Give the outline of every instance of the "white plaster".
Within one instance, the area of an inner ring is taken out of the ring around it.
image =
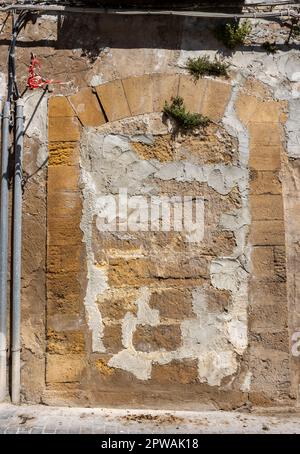
[[[140,295],[136,302],[138,308],[137,313],[137,322],[140,324],[145,324],[149,325],[154,326],[158,325],[160,321],[159,316],[159,311],[155,309],[150,309],[149,302],[151,294],[150,290],[146,287],[142,287],[140,290]]]
[[[122,342],[125,349],[129,349],[133,350],[132,337],[133,332],[136,328],[137,323],[137,319],[132,313],[128,312],[127,312],[124,317],[122,324]]]
[[[252,373],[249,371],[247,371],[246,376],[245,374],[244,380],[240,387],[240,390],[243,392],[249,392],[251,389],[251,385]]]
[[[245,350],[247,347],[248,342],[247,337],[247,326],[244,321],[233,319],[227,323],[228,334],[228,338],[229,342],[233,345],[234,349],[238,354],[242,355]]]
[[[48,147],[47,143],[48,139],[47,110],[47,97],[43,91],[38,90],[30,94],[24,96],[24,106],[25,128],[25,132],[28,137],[38,140],[39,144],[38,152],[36,158],[36,164],[38,168],[42,167],[47,162],[48,152]],[[26,153],[31,153],[30,148]]]
[[[164,180],[179,179],[183,177],[184,173],[184,164],[181,162],[173,162],[163,165],[162,167],[159,171],[155,173],[155,177]]]
[[[221,289],[228,290],[232,292],[237,292],[239,288],[240,281],[247,277],[247,273],[243,269],[238,261],[234,259],[228,258],[219,258],[212,261],[211,264],[210,271],[212,283],[216,288]]]
[[[47,97],[43,91],[36,90],[24,96],[24,106],[25,126],[26,136],[36,138],[42,143],[47,142]]]
[[[105,348],[102,341],[103,333],[103,324],[101,314],[96,303],[98,295],[101,295],[104,291],[108,289],[107,281],[107,277],[105,271],[88,262],[87,279],[88,280],[86,294],[84,301],[87,317],[88,326],[91,331],[92,335],[92,348],[93,352],[105,352]]]
[[[93,87],[103,84],[105,81],[103,77],[103,74],[94,74],[91,79],[90,81],[90,85]]]
[[[119,368],[129,372],[136,376],[139,380],[147,380],[151,378],[152,361],[143,357],[132,350],[127,349],[121,351],[116,354],[109,360],[108,365],[111,367]]]
[[[235,353],[242,354],[247,343],[246,316],[247,296],[243,282],[248,276],[236,257],[226,258],[220,257],[211,264],[211,281],[216,288],[229,289],[232,293],[232,303],[229,313],[211,313],[207,305],[205,289],[195,289],[193,293],[193,306],[196,318],[181,321],[182,346],[174,351],[141,352],[135,350],[132,341],[134,332],[138,324],[157,326],[160,322],[159,311],[149,307],[151,291],[148,287],[141,287],[135,303],[137,307],[137,315],[128,312],[122,322],[122,342],[125,350],[114,355],[109,362],[110,366],[129,371],[142,381],[150,378],[152,362],[165,365],[173,359],[199,359],[199,379],[210,384],[220,383],[225,376],[235,372],[237,365]],[[246,194],[248,172],[237,166],[218,164],[197,165],[183,161],[168,163],[162,163],[156,160],[141,160],[131,147],[128,137],[110,134],[104,135],[90,128],[84,136],[82,143],[82,179],[84,183],[83,195],[84,199],[84,213],[82,225],[85,236],[90,266],[94,263],[91,245],[91,227],[92,219],[99,209],[102,195],[117,193],[121,187],[127,188],[129,194],[141,194],[141,188],[147,192],[151,186],[144,186],[144,181],[150,176],[164,180],[175,179],[180,182],[189,181],[205,182],[220,194],[228,194],[235,185]],[[87,312],[96,314],[94,323],[88,319],[89,327],[94,333],[96,351],[104,351],[100,339],[103,333],[102,321],[96,301],[107,288],[104,285],[97,287],[89,277],[88,291],[85,301]],[[242,253],[245,246],[245,232],[241,233],[248,225],[249,220],[246,206],[232,213],[225,213],[219,224],[224,228],[235,232],[238,244],[237,252]],[[234,120],[234,127],[230,132],[238,130],[238,122]],[[209,359],[213,361],[218,370],[208,365]],[[102,284],[105,280],[106,273],[103,269]],[[246,157],[246,143],[244,143],[244,153]],[[228,113],[228,126],[231,118]]]
[[[201,382],[207,382],[211,386],[220,386],[221,384],[222,378],[229,376],[235,373],[237,369],[237,364],[236,355],[231,351],[220,351],[218,352],[210,351],[200,357],[198,363],[198,368],[199,378]]]

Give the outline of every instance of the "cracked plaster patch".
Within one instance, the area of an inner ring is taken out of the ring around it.
[[[234,213],[223,213],[220,219],[220,225],[235,232],[237,246],[232,257],[220,257],[211,263],[211,282],[216,288],[231,290],[231,304],[228,314],[218,314],[210,313],[207,307],[205,290],[198,288],[194,289],[193,296],[194,319],[181,322],[182,344],[176,351],[163,351],[142,352],[135,350],[132,341],[133,334],[138,323],[156,326],[160,323],[159,312],[149,308],[150,289],[141,286],[139,296],[135,303],[137,307],[137,315],[127,312],[122,321],[122,337],[123,349],[111,357],[108,366],[122,369],[132,373],[140,380],[148,380],[151,376],[152,363],[166,364],[175,359],[193,358],[198,360],[198,377],[200,382],[205,382],[213,386],[221,384],[223,378],[234,374],[238,367],[237,356],[243,353],[247,345],[247,271],[248,255],[246,239],[249,221],[248,204],[248,172],[247,168],[248,142],[245,138],[245,130],[235,115],[234,106],[237,89],[233,94],[225,114],[224,123],[229,133],[240,139],[240,166],[217,164],[197,165],[184,161],[165,163],[153,159],[146,161],[139,158],[132,148],[128,137],[116,134],[104,134],[97,130],[89,129],[84,131],[81,143],[81,171],[83,187],[83,213],[82,228],[87,249],[88,263],[88,288],[85,300],[89,326],[93,333],[93,351],[104,351],[101,337],[103,330],[101,315],[96,304],[97,297],[107,289],[106,270],[102,270],[98,280],[93,279],[96,273],[91,241],[92,222],[97,213],[97,198],[104,194],[116,194],[121,186],[127,188],[129,194],[155,194],[155,187],[149,183],[149,177],[165,180],[173,179],[179,182],[192,181],[204,182],[220,194],[226,195],[237,185],[241,193],[243,206]],[[100,313],[96,316],[92,316],[96,311]]]

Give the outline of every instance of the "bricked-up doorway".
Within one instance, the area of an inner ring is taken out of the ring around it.
[[[276,102],[262,84],[248,80],[233,99],[231,81],[204,78],[197,82],[185,75],[157,74],[112,81],[92,89],[87,88],[70,97],[58,96],[49,99],[49,152],[47,218],[47,318],[46,401],[95,405],[197,408],[202,404],[227,408],[236,408],[246,404],[264,405],[287,404],[294,391],[291,380],[287,311],[284,228],[281,185],[279,174],[284,146],[282,129],[286,120],[284,103]],[[177,232],[102,233],[97,227],[97,199],[102,194],[116,195],[119,187],[127,187],[131,195],[201,195],[205,201],[205,241],[188,245]],[[214,121],[204,134],[185,134],[173,137],[161,112],[165,101],[178,94],[183,97],[188,110],[206,115]]]

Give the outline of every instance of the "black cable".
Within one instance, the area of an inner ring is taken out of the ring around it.
[[[29,15],[27,11],[22,11],[14,22],[13,24],[12,37],[8,53],[8,91],[7,100],[9,101],[13,96],[16,100],[20,97],[19,92],[16,80],[16,72],[15,55],[15,51],[17,39],[21,29],[25,26],[28,19]]]

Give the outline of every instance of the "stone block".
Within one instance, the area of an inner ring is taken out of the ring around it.
[[[148,325],[138,325],[134,333],[133,338],[133,345],[137,351],[149,352],[163,350],[168,351],[172,351],[176,350],[180,347],[181,343],[181,333],[180,326],[176,325],[161,325],[153,327]]]
[[[96,94],[92,90],[91,88],[83,88],[77,93],[69,97],[69,99],[79,119],[83,126],[89,126],[93,127],[100,126],[106,122],[106,120]]]
[[[82,233],[79,227],[79,220],[75,221],[70,218],[52,218],[48,220],[48,225],[47,244],[55,246],[76,245],[80,246],[82,241]]]
[[[279,177],[279,171],[263,171],[251,170],[250,175],[250,194],[281,194],[282,190],[281,183]]]
[[[198,379],[198,364],[197,360],[174,360],[169,363],[161,365],[154,363],[152,367],[152,374],[151,376],[152,380],[158,383],[171,386],[175,384],[183,384],[185,385],[190,384],[197,383]]]
[[[116,295],[110,295],[106,298],[102,300],[97,302],[103,319],[106,318],[110,320],[119,320],[123,319],[127,312],[131,312],[136,315],[136,309],[135,300],[138,296],[137,294],[129,292],[125,289],[121,294],[117,293]],[[114,293],[116,292],[114,289]]]
[[[182,97],[187,110],[193,113],[203,113],[203,107],[206,89],[207,79],[202,78],[197,81],[191,76],[184,75],[180,75],[178,94],[178,96]]]
[[[280,101],[264,100],[259,100],[256,96],[242,95],[238,99],[236,105],[238,115],[245,125],[251,122],[262,123],[269,123],[273,124],[280,123],[284,121],[283,106]],[[268,128],[268,125],[265,127]]]
[[[187,289],[162,289],[154,291],[151,295],[150,302],[149,304],[151,308],[159,310],[160,317],[168,319],[181,320],[186,318],[190,318],[194,316],[192,305],[192,297],[191,292]]]
[[[132,116],[138,115],[146,113],[151,113],[153,110],[153,83],[151,75],[145,75],[138,77],[133,77],[123,80],[123,85],[126,97],[129,105],[130,111]]]
[[[208,278],[208,263],[204,258],[192,257],[187,258],[180,256],[167,261],[160,261],[156,259],[146,260],[148,259],[110,259],[109,266],[109,285],[118,287],[122,286],[131,285],[137,286],[144,285],[156,282],[162,279],[166,282],[169,279],[170,284],[174,279],[179,286],[184,280],[186,285],[192,282],[187,281],[194,279],[195,281],[199,279]]]
[[[222,82],[215,80],[207,79],[203,104],[201,109],[201,113],[206,116],[215,121],[219,121],[223,116],[225,112],[228,103],[230,99],[231,91],[231,84],[227,82]]]
[[[260,301],[256,301],[255,303],[250,305],[249,310],[248,316],[249,326],[249,331],[256,333],[265,332],[280,331],[287,328],[288,323],[287,320],[287,307],[282,304],[278,305],[275,301],[274,304],[267,304],[261,297]],[[259,282],[258,284],[253,284],[259,286]],[[252,293],[251,289],[249,293]]]
[[[80,381],[85,365],[84,359],[78,355],[64,354],[66,355],[47,354],[46,367],[46,383],[67,383],[76,382]]]
[[[96,369],[101,375],[108,376],[113,374],[115,369],[108,366],[107,361],[103,359],[97,359],[94,364]]]
[[[73,221],[76,219],[80,220],[81,217],[82,203],[79,192],[75,191],[73,192],[69,192],[66,190],[48,194],[47,208],[48,218],[48,226],[50,219],[69,218],[70,223],[72,217]],[[57,225],[57,221],[55,224]]]
[[[111,324],[109,325],[105,325],[104,330],[103,339],[103,343],[106,349],[106,353],[110,353],[114,354],[119,352],[120,351],[124,348],[122,342],[122,325],[120,324]]]
[[[248,126],[249,133],[250,137],[250,147],[252,148],[253,145],[275,146],[278,147],[282,142],[282,132],[279,126],[273,123],[269,124],[256,122],[250,122]]]
[[[128,260],[121,258],[119,259],[111,259],[109,263],[109,271],[108,275],[109,285],[112,286],[118,287],[130,285],[134,286],[138,286],[146,284],[151,282],[151,261],[144,259],[134,259]]]
[[[286,251],[284,246],[275,246],[274,249],[274,253],[275,271],[276,277],[278,280],[285,281],[286,279]]]
[[[81,266],[82,256],[81,258],[82,250],[81,245],[71,245],[67,244],[69,245],[65,245],[63,250],[61,246],[57,246],[49,245],[47,251],[47,264],[48,272],[53,273],[60,273],[77,272],[81,270]]]
[[[47,309],[48,315],[57,315],[58,313],[73,314],[78,314],[81,302],[81,288],[78,276],[78,273],[59,273],[55,274],[47,273]]]
[[[110,122],[121,119],[126,118],[131,116],[128,103],[125,94],[122,82],[121,80],[116,80],[96,87],[96,90],[101,103],[107,117]]]
[[[280,331],[277,330],[268,332],[264,331],[260,331],[259,333],[249,333],[249,342],[253,348],[256,346],[263,347],[267,349],[273,349],[279,352],[284,352],[289,353],[289,340],[288,331],[289,330],[285,329]]]
[[[54,117],[74,117],[75,113],[70,104],[68,99],[64,96],[54,96],[56,97],[51,97],[48,102],[48,114],[49,118]]]
[[[281,195],[271,195],[266,194],[262,195],[250,195],[251,216],[252,220],[272,220],[270,219],[283,220],[283,203]]]
[[[254,310],[259,312],[261,305],[270,306],[275,306],[281,311],[285,311],[287,302],[287,292],[286,283],[277,281],[271,282],[266,280],[260,281],[255,279],[251,285],[250,293],[251,305]]]
[[[251,385],[251,392],[262,392],[268,395],[271,395],[274,400],[276,400],[276,394],[281,396],[282,399],[285,393],[288,393],[290,388],[290,379],[289,354],[285,352],[279,351],[261,346],[250,347],[249,353],[250,355],[250,365],[252,374]]]
[[[79,171],[79,166],[50,166],[48,170],[48,193],[55,193],[67,190],[70,191],[78,191]]]
[[[51,142],[48,147],[49,153],[48,162],[48,166],[69,165],[67,166],[74,165],[79,165],[79,148],[76,142]]]
[[[48,142],[77,142],[80,138],[80,123],[76,117],[49,117],[48,128]]]
[[[82,298],[81,295],[71,294],[66,295],[66,297],[53,297],[50,291],[48,295],[47,306],[47,312],[49,319],[50,317],[60,315],[75,316],[79,317],[82,310],[81,303]],[[61,278],[61,276],[56,275],[57,280]]]
[[[48,276],[47,290],[50,292],[53,297],[60,297],[65,298],[69,294],[74,294],[79,295],[81,292],[81,287],[79,282],[77,273],[67,273],[51,274],[51,272]]]
[[[249,165],[250,169],[266,171],[276,171],[281,168],[281,158],[280,154],[282,149],[278,145],[270,146],[266,146],[259,144],[254,144],[250,151]]]
[[[138,155],[140,157],[147,160],[154,159],[162,162],[175,161],[175,151],[173,146],[172,141],[169,135],[166,136],[157,136],[152,144],[147,144],[139,142],[132,142],[132,146],[134,150]]]
[[[250,238],[250,242],[253,246],[278,245],[285,245],[284,222],[279,220],[266,220],[264,221],[252,221],[251,227]]]
[[[78,354],[84,352],[85,348],[85,344],[84,333],[81,331],[56,331],[50,328],[48,328],[47,335],[47,352],[53,354],[65,355],[66,354]],[[49,327],[49,322],[47,326]]]
[[[196,279],[200,277],[203,278],[208,278],[209,274],[208,269],[208,261],[204,258],[190,255],[185,257],[179,254],[167,261],[163,260],[153,260],[153,267],[152,274],[155,278],[164,279]]]
[[[252,253],[251,258],[253,269],[253,275],[258,278],[271,278],[275,276],[274,259],[274,251],[272,247],[267,246],[263,247],[254,247]]]
[[[166,101],[169,103],[172,97],[176,97],[178,93],[179,83],[179,75],[171,74],[170,75],[166,74],[155,74],[152,76],[153,80],[153,112],[159,112],[163,110]]]

